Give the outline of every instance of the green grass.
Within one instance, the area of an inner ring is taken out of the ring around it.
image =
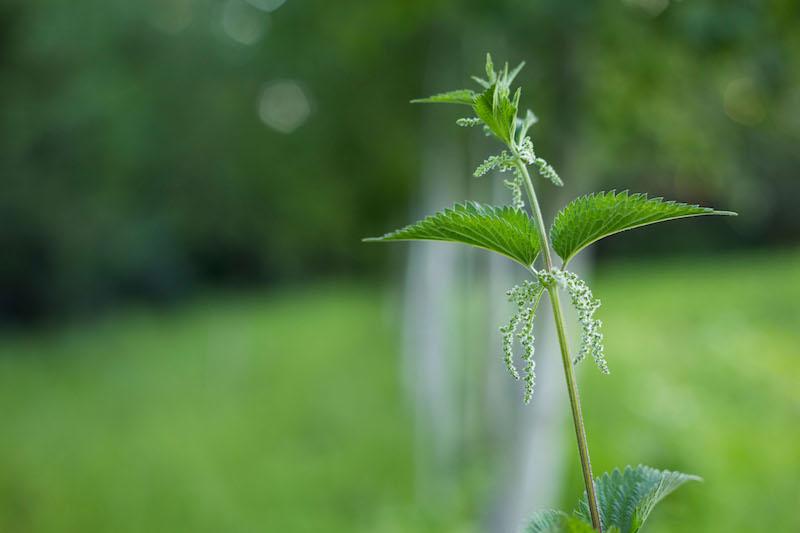
[[[669,532],[800,531],[800,381],[800,253],[784,253],[759,256],[736,255],[701,261],[690,269],[685,262],[652,263],[603,269],[594,293],[604,301],[598,314],[604,322],[611,376],[602,376],[587,364],[581,373],[582,392],[595,473],[638,462],[700,475],[706,482],[683,487],[657,509],[646,529],[651,533]],[[578,465],[573,465],[570,503],[581,490]]]
[[[318,532],[470,531],[478,529],[479,512],[462,503],[433,513],[414,498],[413,424],[399,384],[397,304],[378,291],[345,284],[250,296],[218,296],[165,312],[128,311],[89,324],[73,325],[52,332],[6,333],[0,343],[0,532]],[[611,376],[601,376],[587,363],[580,374],[595,472],[638,462],[700,474],[707,480],[680,490],[655,511],[648,532],[800,531],[797,507],[800,490],[800,358],[800,253],[708,259],[690,270],[686,261],[605,267],[593,287],[605,304],[597,315],[604,320]],[[572,503],[581,488],[575,461],[564,500]],[[574,445],[565,426],[564,440],[571,453]]]
[[[414,514],[411,422],[403,406],[397,379],[396,338],[382,317],[378,293],[349,287],[242,299],[217,298],[182,311],[159,314],[129,313],[86,327],[75,327],[45,336],[19,335],[0,343],[0,532],[284,531],[401,531],[437,523]]]

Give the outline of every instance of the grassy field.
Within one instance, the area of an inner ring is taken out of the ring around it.
[[[0,402],[3,424],[0,436],[0,532],[288,531],[400,531],[413,527],[411,433],[395,379],[394,336],[381,319],[378,294],[350,287],[342,289],[326,288],[247,299],[216,298],[182,311],[161,314],[129,313],[86,327],[75,327],[41,338],[22,335],[0,343]]]
[[[392,307],[381,292],[346,284],[244,297],[216,296],[170,312],[132,311],[46,333],[6,333],[0,341],[0,532],[318,532],[470,531],[468,511],[426,513],[415,503],[412,424],[398,384],[397,333],[391,326]],[[600,272],[594,292],[602,298],[611,376],[601,377],[587,365],[580,376],[596,472],[638,462],[699,473],[707,482],[684,489],[657,512],[649,532],[800,531],[800,386],[800,253],[774,253],[760,257],[734,256],[705,261],[691,270],[683,263],[607,266]],[[564,496],[572,503],[580,488],[576,469]]]
[[[583,392],[595,470],[605,471],[627,463],[642,463],[701,475],[706,482],[681,489],[647,528],[651,533],[668,532],[800,531],[800,258],[800,253],[788,253],[757,256],[734,256],[699,262],[691,270],[680,262],[607,268],[594,291],[601,298],[611,376],[603,376],[589,369],[583,371]]]

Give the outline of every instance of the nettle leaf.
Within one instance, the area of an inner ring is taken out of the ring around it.
[[[462,243],[499,253],[527,267],[533,263],[541,250],[540,243],[534,222],[524,211],[508,206],[499,207],[471,202],[457,205],[430,216],[416,223],[380,237],[364,239],[366,241],[391,241],[424,240],[454,242]]]
[[[477,76],[471,76],[471,78],[485,89],[487,89],[491,86],[490,82],[484,79]]]
[[[473,106],[476,116],[480,118],[491,132],[506,144],[510,144],[516,128],[516,119],[521,89],[517,90],[511,99],[510,94],[510,84],[524,65],[523,62],[509,74],[507,62],[502,70],[495,72],[493,63],[490,54],[487,54],[486,63],[486,72],[489,85],[485,86],[486,80],[477,79],[478,83],[486,87],[484,91],[476,96],[473,102]]]
[[[619,232],[654,223],[681,218],[706,215],[736,215],[736,213],[725,211],[717,211],[711,208],[671,201],[665,201],[661,198],[649,198],[642,193],[631,194],[627,191],[618,192],[611,191],[595,193],[575,199],[559,212],[554,221],[550,234],[554,248],[566,265],[571,258],[584,248],[600,239]]]
[[[484,90],[480,94],[468,89],[456,90],[439,94],[426,98],[412,100],[412,103],[442,103],[468,105],[472,107],[475,113],[475,118],[459,119],[458,124],[464,126],[475,126],[479,121],[484,124],[488,133],[496,136],[507,145],[512,143],[518,123],[517,113],[521,91],[519,88],[511,97],[510,85],[524,66],[524,61],[510,72],[507,62],[500,71],[495,71],[491,56],[487,53],[486,62],[486,79],[478,77],[472,77]],[[535,116],[529,112],[523,120],[519,122],[521,129],[526,130],[535,120]]]
[[[613,526],[618,527],[621,533],[637,533],[641,528],[657,503],[688,481],[702,481],[699,477],[682,473],[656,469],[642,465],[635,468],[627,466],[623,472],[617,469],[610,473],[603,474],[595,483],[599,509],[604,531]],[[585,494],[574,514],[584,520],[589,520],[590,513]]]
[[[565,519],[568,515],[562,511],[552,509],[536,512],[526,527],[523,533],[549,533],[559,531]]]
[[[461,89],[438,94],[425,98],[411,100],[411,103],[439,103],[458,104],[472,106],[475,98],[478,95],[469,89]]]
[[[579,517],[570,515],[558,510],[546,510],[535,513],[531,520],[525,528],[524,533],[591,533],[596,532],[590,523]],[[620,533],[620,529],[612,525],[609,529],[604,529],[604,533]]]
[[[524,118],[517,118],[516,125],[516,129],[517,143],[520,144],[522,143],[530,127],[538,122],[538,119],[534,113],[529,109],[528,109]]]
[[[473,108],[477,117],[479,117],[494,135],[507,144],[511,141],[516,124],[517,107],[521,91],[517,90],[512,101],[509,97],[509,90],[507,85],[498,81],[476,97],[473,104]]]
[[[507,79],[506,83],[510,85],[525,65],[524,61],[520,62],[512,71],[507,74]],[[505,68],[506,72],[508,69],[508,65],[506,62]]]
[[[531,520],[525,529],[523,533],[591,533],[595,531],[590,524],[585,522],[562,511],[554,510],[546,510],[535,513]]]
[[[494,72],[494,67],[491,55],[492,54],[488,53],[486,55],[485,70],[489,83],[495,83],[497,76],[495,70]]]
[[[678,472],[659,470],[639,464],[635,469],[628,465],[622,473],[619,469],[604,474],[595,481],[600,517],[604,533],[638,533],[658,502],[688,481],[701,481],[699,477]],[[525,529],[525,533],[581,533],[593,531],[587,499],[585,493],[573,514],[569,515],[561,511],[553,510],[542,511],[535,514]]]

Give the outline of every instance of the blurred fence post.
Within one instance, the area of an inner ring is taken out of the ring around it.
[[[433,243],[412,243],[410,247],[404,298],[404,339],[403,357],[407,387],[414,407],[418,496],[426,498],[452,476],[454,461],[459,455],[460,440],[457,369],[452,360],[458,351],[457,314],[456,310],[461,297],[456,290],[460,264],[465,252],[455,246],[444,246]],[[422,109],[424,124],[421,147],[420,196],[412,216],[414,220],[452,204],[463,188],[464,159],[460,144],[452,134],[452,127],[426,108]],[[432,47],[426,76],[428,92],[432,94],[449,85],[455,77],[451,49],[438,38]]]

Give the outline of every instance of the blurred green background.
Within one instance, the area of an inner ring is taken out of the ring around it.
[[[401,376],[403,248],[361,245],[359,239],[404,224],[426,201],[425,167],[455,141],[458,158],[476,165],[493,150],[479,135],[456,127],[454,110],[409,107],[410,98],[467,85],[489,50],[497,60],[528,61],[520,76],[524,103],[541,118],[533,133],[538,150],[560,171],[572,196],[599,189],[629,189],[740,212],[738,219],[690,222],[633,232],[597,246],[593,288],[601,300],[612,376],[580,373],[596,473],[639,462],[701,474],[707,481],[681,490],[658,510],[648,531],[800,531],[800,359],[800,225],[796,205],[800,192],[800,5],[795,1],[465,1],[171,0],[0,1],[0,440],[0,532],[126,531],[481,531],[489,529],[484,502],[492,498],[491,461],[480,458],[488,438],[458,459],[457,486],[434,500],[421,495],[416,421]],[[471,193],[447,200],[486,199],[491,178],[473,179],[467,166],[456,176]],[[569,507],[581,489],[578,467],[569,455],[560,498]],[[565,424],[562,443],[573,453],[572,435]],[[545,191],[551,206],[565,199]]]

